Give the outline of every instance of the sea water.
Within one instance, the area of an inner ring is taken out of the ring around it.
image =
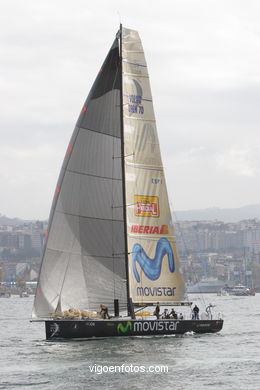
[[[34,297],[22,298],[14,296],[0,299],[0,389],[34,389],[38,390],[63,389],[151,389],[180,389],[197,390],[210,389],[217,390],[260,389],[260,293],[253,297],[218,296],[214,294],[206,294],[202,296],[190,295],[190,300],[197,304],[202,311],[210,303],[215,305],[215,314],[222,313],[224,318],[224,326],[221,332],[214,334],[204,334],[200,335],[188,334],[182,336],[130,337],[109,338],[80,341],[45,341],[44,323],[29,323]]]

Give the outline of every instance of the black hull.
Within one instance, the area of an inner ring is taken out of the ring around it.
[[[223,320],[141,320],[126,320],[113,319],[109,320],[45,320],[46,334],[46,338],[50,340],[60,338],[67,339],[82,338],[105,337],[132,336],[168,335],[177,334],[183,334],[187,332],[202,333],[212,333],[219,332],[223,326]]]

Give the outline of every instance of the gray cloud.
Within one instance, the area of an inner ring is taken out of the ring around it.
[[[119,24],[118,11],[124,25],[139,30],[145,50],[149,69],[158,130],[163,158],[166,169],[170,196],[176,209],[200,208],[213,206],[226,207],[236,207],[251,203],[259,203],[260,184],[259,175],[259,153],[260,137],[259,133],[260,65],[260,3],[255,0],[250,1],[250,5],[244,1],[221,0],[217,2],[165,0],[162,4],[145,0],[132,7],[127,2],[98,0],[90,5],[82,0],[71,1],[29,0],[25,2],[11,0],[2,2],[0,18],[0,46],[1,54],[0,73],[1,107],[0,122],[1,142],[0,165],[1,201],[0,212],[8,215],[29,218],[47,218],[56,181],[69,138],[83,103],[110,46]]]

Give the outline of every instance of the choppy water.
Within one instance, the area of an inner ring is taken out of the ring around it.
[[[29,323],[33,299],[14,297],[0,299],[0,389],[26,389],[30,388],[38,390],[63,389],[143,389],[148,387],[152,389],[198,390],[205,389],[221,390],[242,389],[248,390],[260,388],[260,293],[253,297],[220,297],[213,295],[203,295],[204,302],[217,304],[216,312],[224,313],[224,329],[219,333],[213,334],[139,338],[130,337],[87,341],[62,341],[50,342],[45,340],[44,325],[40,323]],[[168,365],[168,373],[133,372],[125,373],[103,373],[91,372],[88,366],[94,366],[98,370],[100,366],[123,365],[142,366],[147,370],[149,366]],[[202,308],[203,303],[197,296],[191,295],[191,300],[195,302]]]

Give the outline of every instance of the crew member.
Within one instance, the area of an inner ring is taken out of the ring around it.
[[[159,319],[160,313],[160,308],[159,303],[158,301],[155,309],[154,314],[157,318],[158,319]]]
[[[211,304],[210,303],[208,307],[207,305],[206,311],[207,315],[210,320],[212,320],[212,315],[211,308],[215,307]]]
[[[165,319],[169,319],[170,317],[170,315],[167,308],[165,310],[164,308],[163,318]]]
[[[102,319],[107,319],[105,318],[109,319],[110,317],[108,313],[108,309],[105,305],[101,304],[100,307],[100,314]]]
[[[170,313],[170,317],[174,319],[177,319],[177,314],[174,309],[173,307]]]
[[[199,318],[199,309],[196,304],[195,307],[193,309],[193,318],[198,320]]]

